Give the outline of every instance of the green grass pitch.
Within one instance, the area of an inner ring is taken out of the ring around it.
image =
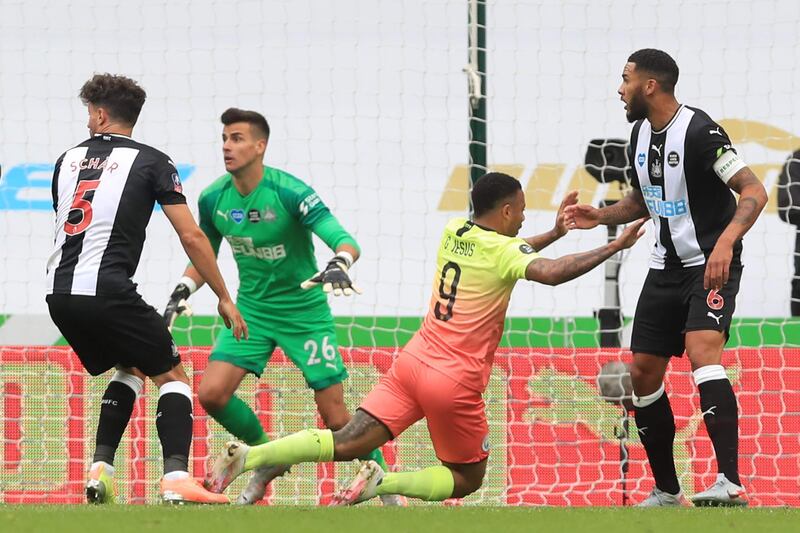
[[[552,508],[452,507],[425,506],[396,509],[372,507],[338,508],[286,507],[233,507],[109,506],[7,506],[0,506],[0,531],[19,533],[35,532],[84,533],[103,531],[115,533],[160,531],[174,533],[218,532],[223,533],[246,532],[391,532],[437,533],[478,531],[491,533],[522,532],[562,532],[645,533],[665,531],[670,533],[755,532],[760,533],[800,531],[800,509],[721,509]]]

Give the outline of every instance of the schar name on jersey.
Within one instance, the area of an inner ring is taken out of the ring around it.
[[[255,257],[259,259],[269,261],[281,259],[286,257],[285,245],[281,244],[273,246],[261,247],[255,247],[252,238],[248,237],[225,236],[230,245],[234,255],[242,255],[250,257]]]
[[[686,199],[680,199],[672,201],[668,201],[662,200],[662,186],[642,186],[642,193],[647,207],[651,214],[666,218],[685,215],[687,212],[687,206]]]
[[[79,161],[74,161],[70,163],[70,167],[73,172],[80,170],[92,170],[90,169],[104,170],[107,166],[109,172],[112,172],[119,167],[118,163],[113,161],[109,164],[108,156],[104,159],[97,157],[85,158]]]

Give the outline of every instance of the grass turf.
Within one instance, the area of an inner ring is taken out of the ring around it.
[[[373,507],[344,508],[294,507],[228,507],[114,506],[0,506],[0,530],[17,533],[48,531],[68,533],[72,532],[111,531],[115,533],[161,531],[175,533],[209,531],[223,533],[269,531],[288,531],[324,533],[333,531],[376,532],[397,531],[418,533],[432,531],[437,533],[475,531],[503,533],[517,531],[533,532],[546,531],[568,532],[643,533],[664,531],[674,533],[704,532],[795,532],[800,524],[800,509],[735,509],[717,508],[707,509],[561,508],[440,507],[428,506],[401,509]]]

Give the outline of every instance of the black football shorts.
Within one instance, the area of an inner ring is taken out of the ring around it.
[[[180,362],[179,354],[162,316],[135,292],[133,295],[116,298],[93,296],[51,294],[46,297],[52,319],[81,361],[86,370],[92,375],[98,375],[118,365],[137,368],[148,376],[155,376],[169,371]]]
[[[735,299],[738,294],[742,271],[742,264],[732,264],[728,281],[720,291],[703,289],[705,265],[680,269],[662,270],[650,269],[639,298],[635,314],[630,349],[635,353],[644,353],[669,357],[682,355],[685,349],[685,332],[700,330],[715,330],[724,332],[727,340],[735,306]]]

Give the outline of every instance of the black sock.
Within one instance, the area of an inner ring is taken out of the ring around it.
[[[93,462],[103,461],[113,466],[115,454],[132,414],[136,397],[136,393],[127,385],[119,381],[110,381],[102,399],[99,419],[96,436],[96,444]]]
[[[737,485],[741,485],[738,473],[738,411],[736,399],[731,385],[728,379],[716,379],[701,383],[698,387],[700,394],[700,402],[706,427],[714,448],[717,460],[719,471],[725,475],[728,480]]]
[[[175,471],[188,471],[188,460],[192,434],[192,404],[189,398],[183,394],[176,392],[169,392],[161,395],[158,402],[156,424],[159,437],[161,442],[164,461],[164,474]]]
[[[680,490],[674,463],[673,452],[673,446],[675,434],[675,424],[670,402],[665,392],[660,397],[653,403],[644,407],[635,406],[635,419],[641,442],[645,448],[657,488],[671,494],[678,494]]]

